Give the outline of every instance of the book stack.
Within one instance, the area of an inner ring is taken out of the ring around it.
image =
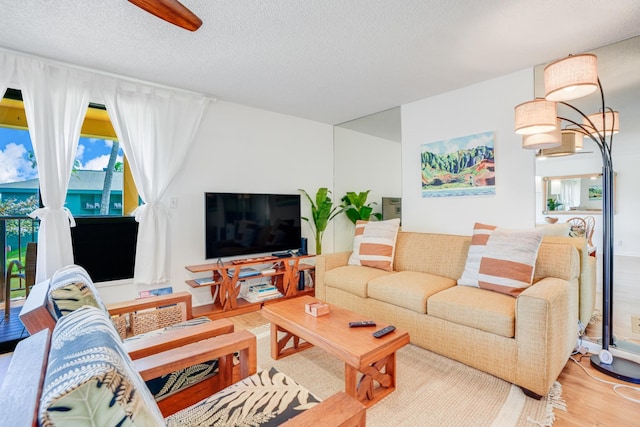
[[[249,286],[245,292],[241,294],[242,298],[251,303],[256,303],[268,300],[270,299],[279,298],[284,295],[279,291],[275,285],[268,283],[264,283],[266,284],[261,284]]]

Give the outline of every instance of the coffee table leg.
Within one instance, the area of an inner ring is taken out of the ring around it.
[[[283,328],[271,322],[270,331],[271,329],[271,357],[275,360],[285,357],[311,347],[313,345],[305,341],[301,341],[299,337],[295,335]],[[291,342],[290,346],[287,345]],[[282,335],[278,334],[282,332]]]
[[[384,358],[360,370],[345,363],[345,392],[369,407],[387,395],[395,390],[396,381],[395,374],[395,353],[392,353]],[[359,379],[357,377],[361,374]]]

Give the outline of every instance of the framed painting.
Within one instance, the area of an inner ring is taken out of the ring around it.
[[[602,200],[603,195],[602,190],[602,185],[593,185],[588,187],[588,199],[589,201],[593,201]]]
[[[480,195],[495,195],[494,131],[490,131],[446,140],[421,144],[421,165],[422,197],[442,197]]]

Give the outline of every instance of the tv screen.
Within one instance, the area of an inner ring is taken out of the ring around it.
[[[85,268],[94,282],[101,282],[133,278],[136,251],[138,224],[133,217],[79,217],[75,218],[76,226],[71,228],[71,235],[73,247],[74,263]]]
[[[300,195],[280,194],[232,193],[205,193],[205,255],[206,259],[279,252],[299,249],[301,240],[301,226]]]

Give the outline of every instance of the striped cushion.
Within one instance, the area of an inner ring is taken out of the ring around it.
[[[485,252],[480,262],[478,282],[480,288],[495,291],[516,297],[525,289],[531,285],[538,251],[543,235],[542,230],[508,230],[497,227],[491,234],[486,244]]]
[[[392,271],[396,239],[400,223],[400,219],[396,218],[391,220],[370,222],[364,221],[357,221],[356,225],[353,250],[348,263],[350,265],[364,266],[382,269],[388,271]]]
[[[457,284],[467,286],[479,287],[478,278],[480,263],[486,249],[486,244],[491,233],[498,227],[479,223],[475,223],[471,243],[469,248],[465,267],[461,277],[458,280]]]

